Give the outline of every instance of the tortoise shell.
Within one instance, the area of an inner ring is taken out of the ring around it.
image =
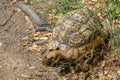
[[[66,14],[62,17],[63,18],[59,20],[56,27],[54,28],[53,33],[53,40],[57,45],[60,49],[64,49],[62,48],[63,46],[67,48],[70,47],[80,47],[86,44],[90,43],[91,37],[93,35],[97,32],[98,34],[99,32],[102,27],[102,26],[97,16],[98,15],[93,14],[93,12],[87,9],[82,8],[82,9],[72,11]]]
[[[75,60],[89,52],[94,48],[94,49],[98,47],[99,45],[103,44],[104,41],[107,35],[104,35],[105,33],[104,29],[103,31],[103,26],[100,21],[97,15],[95,14],[90,10],[85,8],[80,8],[82,9],[76,9],[78,10],[71,11],[66,14],[60,19],[59,18],[57,25],[56,23],[56,27],[53,30],[52,41],[51,39],[49,46],[48,44],[49,51],[44,58],[44,60],[51,61],[48,59],[52,58],[56,58],[56,56],[61,56],[65,58],[65,59],[74,60]]]

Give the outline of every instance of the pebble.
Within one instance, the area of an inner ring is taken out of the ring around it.
[[[0,48],[3,44],[2,41],[1,43],[0,41]]]
[[[118,75],[120,75],[120,70],[117,71]]]
[[[23,40],[28,40],[29,38],[30,37],[27,36],[23,37]]]
[[[30,78],[32,76],[25,74],[20,75],[25,78]]]
[[[29,67],[29,69],[34,69],[36,67],[31,66],[33,67]]]

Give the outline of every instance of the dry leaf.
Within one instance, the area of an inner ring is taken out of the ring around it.
[[[24,0],[25,3],[27,3],[27,0]]]
[[[24,41],[22,45],[24,46],[28,45],[28,41]]]
[[[29,46],[27,50],[32,51],[32,52],[39,51],[41,48],[38,46],[34,44],[32,44],[34,45],[30,47]]]
[[[12,4],[13,4],[19,1],[23,1],[23,2],[27,3],[27,0],[12,0]]]
[[[25,78],[30,78],[32,76],[25,74],[20,75]]]
[[[41,34],[39,33],[41,32],[36,32],[36,34],[35,32],[33,36],[35,37]]]
[[[12,4],[16,3],[16,0],[12,0]]]
[[[58,11],[56,9],[52,9],[53,14],[54,13]]]
[[[62,13],[57,15],[56,14],[55,18],[59,19],[64,15]]]
[[[25,20],[26,19],[29,24],[31,21],[28,17],[29,16],[25,16]]]
[[[47,33],[42,36],[44,37],[48,37],[52,35],[52,33]]]
[[[33,39],[35,40],[39,40],[39,37],[34,37]]]
[[[40,40],[47,40],[49,38],[47,37],[41,37]]]
[[[22,10],[20,8],[16,8],[14,9],[16,12],[20,12]]]

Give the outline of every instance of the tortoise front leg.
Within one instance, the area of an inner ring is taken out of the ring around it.
[[[48,51],[42,54],[42,60],[43,64],[48,64],[54,62],[52,63],[57,63],[59,60],[59,58],[60,60],[62,56],[60,55],[61,51],[59,50],[55,50],[51,51]]]

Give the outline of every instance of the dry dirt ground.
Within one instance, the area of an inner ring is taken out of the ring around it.
[[[57,73],[55,73],[55,68],[49,68],[43,65],[42,65],[39,54],[31,53],[28,51],[27,51],[25,46],[23,46],[23,44],[25,36],[29,34],[29,31],[32,31],[34,28],[33,24],[27,20],[26,21],[25,14],[22,12],[13,12],[13,10],[17,8],[16,7],[15,5],[11,4],[11,0],[0,0],[0,80],[58,80],[58,76],[59,77]],[[97,73],[99,77],[99,79],[95,79],[98,80],[119,80],[120,78],[120,66],[119,61],[113,59],[110,60],[101,62],[103,63],[102,67],[99,66],[95,68],[95,72],[94,72],[92,77],[94,77]],[[73,80],[81,80],[83,79],[80,79],[78,73],[77,76],[72,74],[68,74],[68,76],[74,76],[76,79]],[[11,17],[5,25],[2,25],[5,23],[12,13],[14,14],[11,16]],[[117,64],[114,65],[111,63],[112,64],[108,65],[106,64],[111,62],[112,61]],[[51,1],[47,0],[50,2],[46,5],[50,5],[52,0]],[[105,66],[110,66],[109,68],[105,68]],[[62,79],[59,80],[67,80],[67,78],[65,79],[66,78]],[[113,68],[112,65],[114,66]],[[108,70],[111,69],[110,71]],[[90,80],[89,78],[88,80]]]
[[[25,14],[22,12],[15,12],[9,20],[4,26],[2,26],[13,12],[13,11],[15,8],[15,7],[12,3],[11,5],[11,0],[0,0],[0,80],[31,80],[35,79],[36,80],[54,80],[56,78],[56,74],[54,73],[46,72],[47,68],[42,65],[40,61],[39,56],[28,52],[25,47],[22,46],[22,44],[23,40],[22,40],[24,36],[28,34],[28,32],[27,31],[34,28],[32,24],[32,23],[27,22],[27,20],[25,18]]]

